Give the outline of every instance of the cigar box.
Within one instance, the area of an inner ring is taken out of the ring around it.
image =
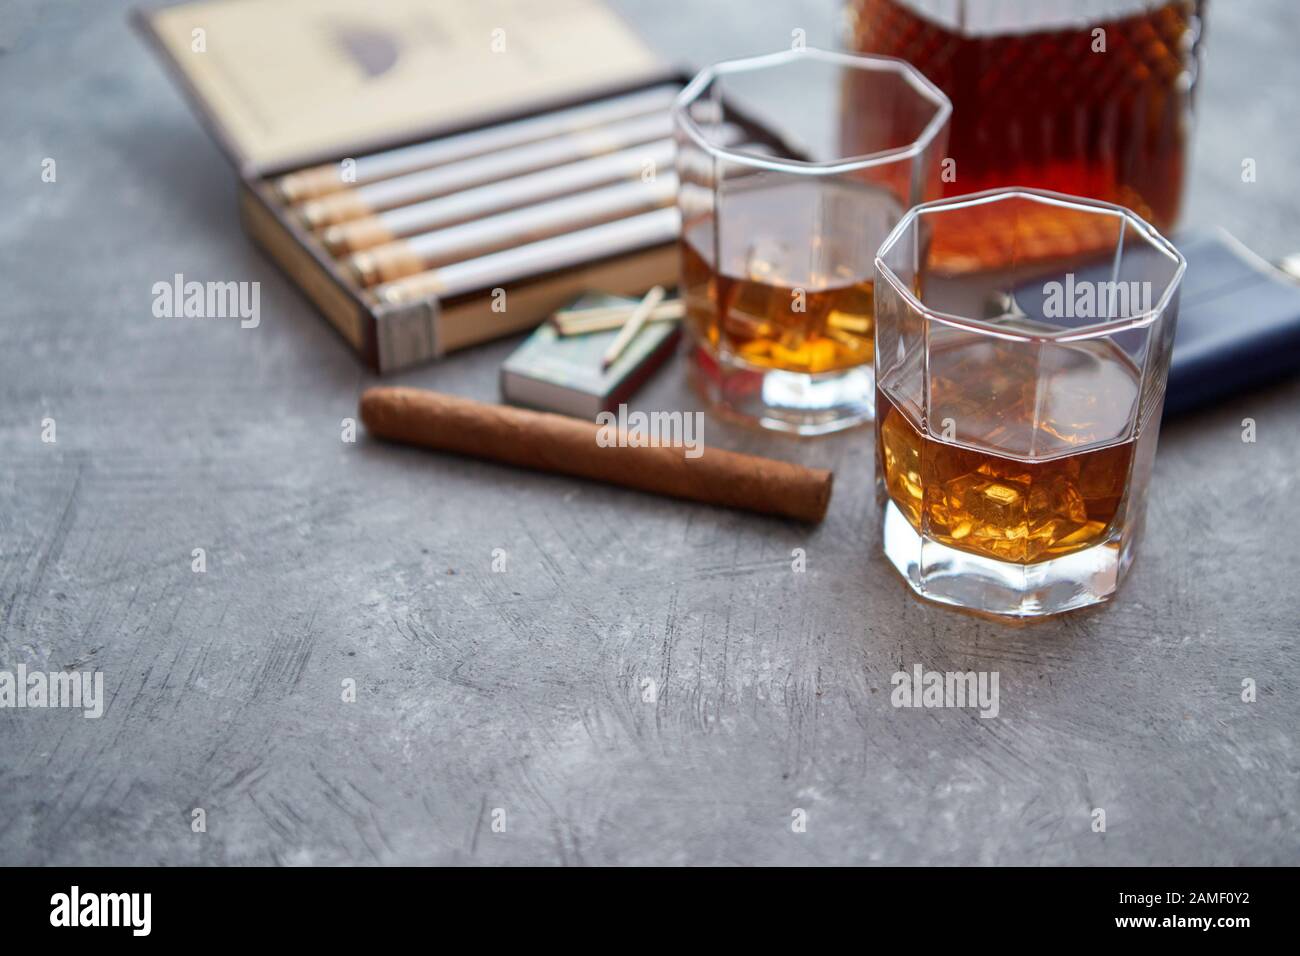
[[[135,24],[157,52],[238,173],[241,220],[247,233],[282,268],[368,366],[381,373],[402,369],[480,342],[533,327],[557,308],[590,288],[616,294],[639,294],[657,284],[675,285],[677,216],[671,205],[528,245],[519,255],[491,254],[448,266],[456,281],[436,281],[397,302],[367,286],[361,270],[344,262],[285,195],[285,179],[296,171],[337,168],[341,178],[374,155],[494,133],[517,124],[672,85],[669,96],[689,80],[689,71],[666,64],[613,11],[597,0],[497,0],[487,3],[446,0],[200,0],[135,11]],[[754,136],[779,144],[779,138],[756,126]],[[491,165],[500,155],[475,157]]]

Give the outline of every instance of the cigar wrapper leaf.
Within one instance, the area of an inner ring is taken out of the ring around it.
[[[708,447],[698,458],[687,458],[683,447],[602,447],[596,442],[601,425],[565,416],[476,401],[415,388],[377,387],[362,393],[359,415],[371,434],[383,439],[495,461],[519,467],[574,476],[682,499],[786,517],[816,524],[824,518],[832,494],[832,472]]]

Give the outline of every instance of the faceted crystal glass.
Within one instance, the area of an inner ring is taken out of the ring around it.
[[[718,64],[701,72],[679,97],[674,112],[682,235],[682,292],[692,333],[695,380],[719,411],[771,428],[807,435],[833,431],[868,420],[873,408],[874,252],[910,206],[940,194],[941,165],[950,107],[942,93],[902,60],[799,49]],[[860,105],[852,155],[840,146],[841,100],[851,94]]]
[[[1185,260],[1174,247],[1136,214],[1117,205],[1038,190],[1004,189],[923,204],[906,214],[882,245],[876,259],[877,492],[882,513],[884,554],[915,592],[929,599],[981,612],[1018,617],[1047,615],[1104,601],[1114,593],[1135,554],[1153,464]],[[951,237],[977,234],[990,223],[998,225],[980,256],[969,259],[951,256]]]

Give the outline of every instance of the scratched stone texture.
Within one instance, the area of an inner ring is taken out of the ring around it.
[[[108,709],[97,722],[65,710],[0,710],[0,864],[827,864],[1298,864],[1297,676],[1300,381],[1269,387],[1164,429],[1144,548],[1118,602],[1030,628],[1005,627],[915,602],[877,556],[870,432],[804,443],[706,423],[709,442],[836,468],[837,486],[828,520],[817,529],[360,440],[342,444],[339,425],[371,378],[288,281],[239,232],[233,173],[126,23],[122,3],[4,2],[0,7],[0,210],[0,668],[94,668],[105,673]],[[1213,3],[1187,224],[1223,224],[1267,257],[1300,250],[1298,6],[1285,0]],[[797,26],[816,44],[832,41],[835,6],[822,1],[684,4],[630,0],[619,5],[671,58],[696,62],[783,46]],[[153,318],[151,285],[180,271],[188,278],[261,282],[262,326]],[[935,670],[998,670],[1002,713],[891,709],[890,674],[918,663]],[[400,376],[395,381],[493,400],[506,340]],[[699,408],[676,367],[639,396],[644,408]],[[40,183],[40,161],[57,159],[57,184]],[[1242,157],[1257,159],[1258,182],[1240,182]],[[40,442],[41,418],[56,419],[57,444]],[[1258,443],[1241,443],[1242,418],[1257,420]],[[193,548],[207,549],[207,573],[191,573]],[[194,807],[207,811],[207,833],[190,832]],[[791,572],[792,549],[806,549],[807,573]],[[1239,700],[1246,677],[1258,682],[1257,703]],[[492,549],[508,552],[506,573],[491,572]],[[807,811],[807,833],[791,832],[793,809]],[[358,701],[341,702],[343,679],[356,680]],[[1108,814],[1105,834],[1090,829],[1096,807]],[[642,701],[643,679],[656,681],[657,701]],[[505,809],[506,833],[492,832],[494,809]]]

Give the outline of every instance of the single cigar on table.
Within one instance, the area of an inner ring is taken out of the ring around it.
[[[659,140],[671,134],[671,118],[667,113],[659,112],[575,132],[383,180],[304,202],[292,208],[307,227],[317,229],[473,187],[565,163],[622,150],[635,145]]]
[[[446,298],[466,293],[503,286],[514,281],[675,240],[680,232],[680,216],[676,207],[668,207],[537,241],[381,284],[366,291],[382,304],[400,305],[436,296]]]
[[[344,182],[338,163],[325,164],[286,174],[277,181],[276,188],[281,198],[291,204],[423,169],[647,113],[666,111],[680,91],[677,85],[666,85],[577,107],[559,110],[528,118],[356,158],[351,181]]]
[[[830,471],[707,447],[699,457],[687,458],[681,446],[627,447],[596,443],[602,426],[576,418],[480,402],[426,390],[400,387],[375,387],[362,394],[359,413],[369,431],[379,438],[500,462],[524,468],[565,474],[668,496],[817,523],[825,517],[832,490],[833,475]]]
[[[423,272],[441,265],[464,260],[639,213],[647,212],[673,204],[676,197],[677,177],[666,171],[647,183],[638,179],[563,197],[360,251],[343,260],[344,267],[360,285],[367,287]]]

